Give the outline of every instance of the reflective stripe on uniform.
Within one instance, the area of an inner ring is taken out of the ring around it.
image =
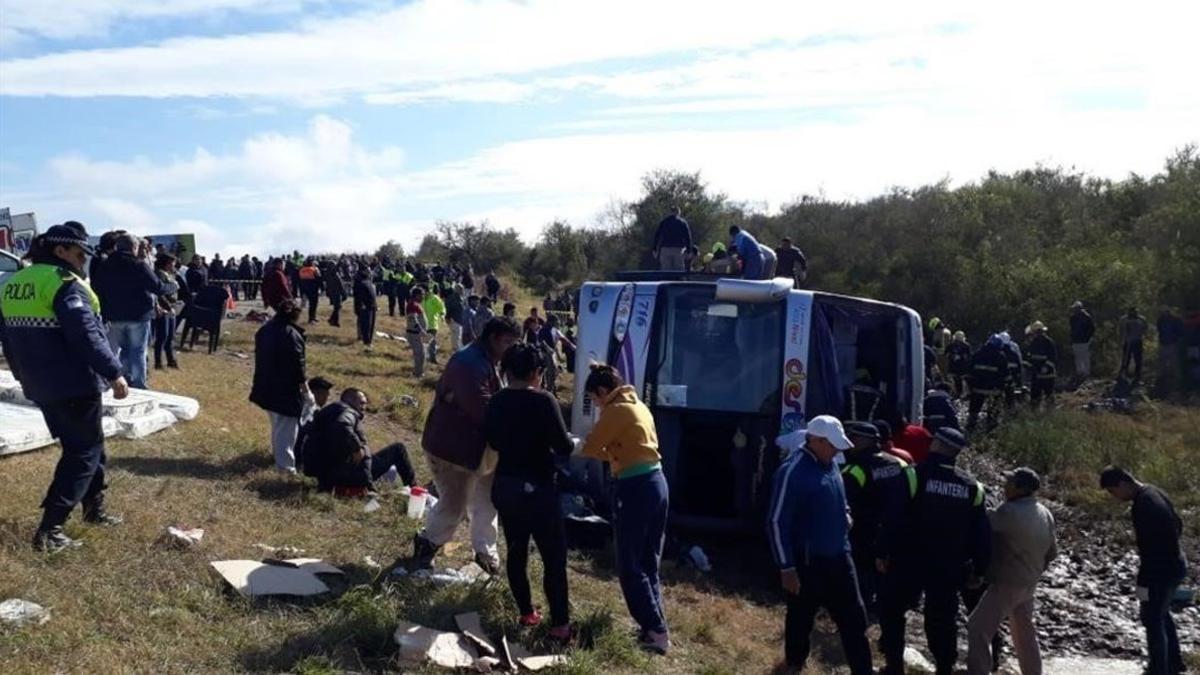
[[[58,328],[58,322],[54,307],[54,301],[64,284],[75,282],[84,290],[93,311],[99,315],[101,301],[86,281],[65,267],[50,264],[38,263],[17,272],[0,288],[0,309],[8,326],[30,328]]]
[[[865,487],[867,478],[865,470],[861,467],[857,465],[849,465],[842,471],[843,475],[848,475],[852,477],[856,480],[860,487]]]
[[[985,497],[985,489],[981,482],[976,482],[977,493],[973,502],[973,506],[977,507],[983,505]]]
[[[27,317],[10,317],[6,316],[4,320],[6,327],[11,328],[56,328],[60,327],[59,321],[55,318]]]
[[[910,494],[910,498],[915,497],[918,490],[918,478],[914,467],[909,465],[901,460],[901,462],[904,466],[903,470],[907,478]]]

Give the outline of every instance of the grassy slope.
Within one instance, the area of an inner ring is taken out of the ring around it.
[[[390,635],[401,616],[450,629],[453,614],[463,608],[482,608],[488,628],[498,629],[515,613],[503,584],[472,592],[405,587],[392,591],[361,587],[328,602],[253,604],[229,595],[206,566],[212,559],[264,557],[252,544],[292,545],[346,568],[351,585],[368,584],[376,572],[364,563],[366,555],[385,565],[399,554],[408,555],[414,524],[403,517],[404,499],[390,495],[373,515],[362,512],[362,503],[306,493],[297,481],[282,478],[271,470],[266,415],[246,401],[253,363],[227,352],[251,353],[254,324],[230,322],[221,355],[183,354],[183,371],[153,373],[153,387],[196,397],[202,402],[201,418],[141,441],[109,441],[110,503],[128,522],[118,531],[97,531],[72,520],[67,531],[86,540],[83,550],[51,559],[31,552],[27,542],[40,514],[37,507],[59,453],[54,447],[0,461],[0,598],[21,597],[50,607],[54,618],[44,626],[0,633],[0,670],[7,672],[184,672],[382,670],[396,667]],[[764,672],[781,656],[781,612],[760,598],[729,593],[683,570],[669,571],[665,593],[678,647],[669,657],[651,662],[632,647],[619,588],[603,555],[598,561],[572,554],[570,578],[575,615],[595,649],[575,655],[567,672],[671,671],[692,673]],[[339,384],[364,387],[373,402],[366,429],[374,447],[399,439],[414,449],[434,378],[413,382],[407,350],[381,339],[374,354],[366,355],[352,342],[353,329],[318,326],[309,331],[310,374],[323,374]],[[169,523],[206,529],[204,544],[192,551],[167,550],[154,542]],[[389,403],[405,393],[415,395],[423,406],[416,410]],[[379,330],[402,333],[399,321],[381,318]],[[462,544],[446,557],[465,563],[470,547]],[[418,452],[415,461],[422,479],[429,476]]]

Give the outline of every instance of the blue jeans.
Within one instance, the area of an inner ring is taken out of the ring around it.
[[[667,625],[662,601],[659,571],[668,515],[668,486],[662,472],[657,470],[650,473],[617,480],[615,491],[615,532],[617,565],[621,588],[628,608],[633,618],[643,631],[667,632]]]
[[[150,321],[135,322],[115,321],[110,323],[108,332],[110,344],[122,364],[122,370],[132,388],[146,389],[147,365],[146,359],[150,328]]]

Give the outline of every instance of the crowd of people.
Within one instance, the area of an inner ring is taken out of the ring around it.
[[[594,365],[581,376],[599,416],[585,439],[570,436],[554,391],[559,348],[575,349],[555,310],[533,308],[521,324],[512,302],[493,312],[502,287],[489,272],[478,289],[470,267],[405,263],[359,256],[268,258],[259,283],[241,278],[242,265],[210,263],[193,254],[185,271],[176,269],[176,258],[125,232],[107,233],[94,251],[81,223],[55,225],[34,240],[30,266],[13,275],[0,292],[0,337],[7,362],[63,447],[34,540],[36,550],[59,551],[79,545],[61,527],[75,506],[82,504],[85,522],[115,527],[122,519],[104,509],[105,461],[100,394],[111,388],[117,399],[146,384],[149,343],[173,365],[174,316],[210,306],[204,288],[261,296],[274,315],[255,334],[254,377],[249,399],[268,413],[272,451],[279,470],[315,477],[318,488],[344,497],[369,496],[380,480],[415,485],[416,475],[409,449],[397,442],[372,451],[362,424],[369,401],[361,390],[308,376],[303,315],[314,324],[321,295],[330,300],[329,324],[340,326],[340,305],[352,297],[360,341],[370,350],[382,296],[390,314],[402,316],[417,378],[439,359],[436,332],[449,332],[450,353],[437,381],[419,444],[438,499],[414,538],[408,569],[430,568],[465,518],[476,563],[489,572],[500,573],[499,534],[507,541],[504,569],[524,627],[540,624],[544,617],[533,603],[527,569],[531,541],[542,559],[551,638],[566,643],[574,639],[558,466],[573,455],[605,462],[613,476],[616,565],[620,587],[643,649],[663,655],[672,647],[659,574],[670,501],[652,412],[612,366]],[[1054,518],[1036,498],[1042,479],[1029,467],[1007,473],[1002,503],[990,509],[986,488],[957,463],[971,443],[959,428],[953,397],[969,397],[969,429],[988,398],[1014,396],[1026,369],[1032,372],[1031,401],[1053,396],[1057,352],[1043,325],[1031,323],[1024,351],[1004,334],[990,337],[978,352],[936,318],[926,338],[931,394],[922,425],[874,418],[870,384],[860,384],[845,420],[821,415],[778,443],[788,454],[774,477],[766,534],[786,599],[784,654],[788,668],[803,670],[816,611],[824,607],[836,623],[852,673],[872,673],[867,612],[878,616],[886,673],[903,673],[907,615],[922,597],[927,641],[939,674],[954,672],[960,603],[968,607],[968,673],[989,673],[998,661],[998,627],[1007,618],[1022,674],[1039,673],[1041,660],[1033,620],[1037,582],[1057,554]],[[1118,467],[1108,467],[1098,481],[1115,499],[1130,502],[1141,567],[1137,581],[1152,673],[1183,672],[1169,601],[1186,574],[1181,522],[1165,493]],[[730,228],[732,254],[747,278],[769,277],[785,257],[804,270],[803,256],[771,252],[739,228]],[[661,265],[674,268],[696,258],[678,211],[655,243]],[[1133,309],[1122,324],[1124,363],[1139,378],[1146,323]],[[1077,375],[1089,374],[1090,318],[1078,303],[1071,320]]]
[[[683,217],[681,207],[674,207],[671,213],[660,222],[655,233],[652,246],[652,255],[661,270],[729,276],[735,275],[747,279],[763,280],[781,277],[793,280],[795,287],[800,288],[807,279],[808,263],[806,256],[788,237],[781,238],[779,247],[773,249],[761,243],[748,231],[736,225],[729,228],[728,242],[718,241],[712,244],[710,251],[702,254],[698,244],[694,241],[690,225]]]

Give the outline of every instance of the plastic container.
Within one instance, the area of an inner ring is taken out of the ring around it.
[[[407,512],[408,518],[418,520],[424,517],[426,501],[428,494],[427,490],[419,486],[413,486],[410,491],[407,508]]]

